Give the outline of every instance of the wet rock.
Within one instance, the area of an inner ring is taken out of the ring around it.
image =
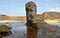
[[[0,25],[0,36],[4,37],[5,36],[11,35],[11,33],[10,28],[6,25]]]

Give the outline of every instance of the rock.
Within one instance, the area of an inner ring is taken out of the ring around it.
[[[36,5],[34,2],[28,2],[26,5],[26,12],[27,20],[27,24],[33,27],[36,27],[33,22],[34,22],[34,19],[37,14],[36,15],[37,11],[36,8],[37,10]]]
[[[55,38],[60,38],[60,36],[58,37]]]
[[[1,38],[2,38],[1,34],[0,37]]]
[[[1,25],[0,28],[0,34],[2,37],[7,36],[11,34],[11,32],[8,26],[6,25]]]

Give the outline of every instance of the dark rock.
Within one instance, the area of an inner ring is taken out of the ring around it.
[[[2,37],[6,36],[11,35],[11,32],[8,26],[6,25],[0,25],[0,34]]]

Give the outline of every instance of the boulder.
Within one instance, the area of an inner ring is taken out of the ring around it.
[[[6,25],[0,25],[0,34],[2,37],[7,36],[11,34],[10,28]]]

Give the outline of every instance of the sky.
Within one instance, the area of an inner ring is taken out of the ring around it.
[[[25,8],[25,4],[30,1],[36,2],[35,3],[37,6],[37,13],[40,14],[46,11],[59,11],[60,13],[60,0],[0,0],[0,14],[4,14],[10,16],[25,16],[26,14]]]

